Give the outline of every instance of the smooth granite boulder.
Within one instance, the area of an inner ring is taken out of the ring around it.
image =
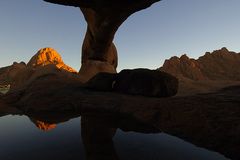
[[[127,93],[127,94],[140,95],[154,97],[168,97],[176,95],[176,94],[178,90],[178,79],[171,75],[167,73],[154,70],[144,69],[135,69],[133,70],[123,70],[118,74],[114,85],[114,89],[116,92]]]

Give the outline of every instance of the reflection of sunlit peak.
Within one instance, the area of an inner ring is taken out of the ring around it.
[[[48,131],[52,129],[56,128],[56,124],[51,124],[36,120],[35,122],[34,122],[37,127],[41,130],[44,131]]]

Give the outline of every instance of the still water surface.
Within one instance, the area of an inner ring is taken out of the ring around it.
[[[0,159],[3,160],[66,160],[103,159],[137,160],[226,160],[227,158],[215,152],[209,151],[205,149],[197,147],[178,138],[162,133],[150,133],[149,129],[146,133],[143,129],[133,129],[133,131],[128,127],[126,132],[118,128],[114,128],[113,125],[105,125],[103,121],[91,117],[90,120],[86,117],[83,118],[79,117],[71,119],[65,122],[58,123],[57,125],[50,125],[43,129],[44,125],[39,124],[40,122],[26,116],[9,116],[0,117]]]

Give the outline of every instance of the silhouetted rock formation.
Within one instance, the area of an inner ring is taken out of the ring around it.
[[[10,84],[11,86],[14,82],[14,80],[19,71],[20,71],[26,68],[26,64],[23,62],[19,63],[15,62],[10,66],[5,67],[1,68],[0,69],[0,85],[8,85]]]
[[[106,121],[105,117],[101,117],[104,119],[99,119],[92,117],[88,116],[83,116],[81,119],[81,127],[82,125],[81,133],[83,142],[85,147],[86,159],[89,160],[98,160],[96,159],[103,160],[117,160],[119,159],[116,152],[112,138],[113,138],[116,132],[117,128],[116,128],[109,126],[110,121]],[[112,119],[108,119],[106,120],[110,120]]]
[[[117,160],[119,159],[116,152],[113,139],[118,128],[119,129],[126,131],[133,131],[143,133],[157,133],[161,132],[157,129],[148,124],[143,123],[137,120],[130,116],[126,116],[117,114],[86,114],[88,115],[83,115],[81,118],[81,132],[83,143],[84,143],[87,160]]]
[[[138,1],[118,0],[109,1],[101,0],[91,0],[87,1],[81,0],[44,0],[47,2],[71,6],[79,7],[83,14],[88,25],[87,30],[83,44],[82,49],[82,66],[80,70],[80,74],[86,78],[82,81],[87,81],[97,73],[100,72],[106,72],[115,73],[117,65],[117,51],[112,41],[114,37],[115,33],[121,24],[132,14],[138,11],[146,8],[150,6],[154,3],[161,0],[136,0]]]
[[[168,97],[176,95],[176,94],[178,90],[178,82],[177,78],[174,77],[169,74],[164,72],[151,70],[147,69],[135,69],[133,70],[123,70],[119,73],[117,74],[105,73],[99,73],[87,82],[86,87],[89,88],[96,90],[103,91],[112,91],[129,94],[156,97]]]
[[[78,72],[74,70],[74,69],[66,65],[63,61],[60,55],[57,51],[52,48],[42,48],[33,56],[29,62],[28,61],[27,67],[34,67],[32,68],[42,67],[50,64],[54,64],[57,68],[67,70],[65,71],[76,73]]]
[[[124,70],[120,72],[117,76],[116,82],[114,84],[114,90],[118,92],[136,95],[141,95],[155,97],[166,97],[173,96],[177,93],[178,89],[178,80],[174,77],[167,73],[163,72],[145,69],[136,69],[132,70]]]
[[[52,77],[56,77],[60,79],[65,79],[66,83],[68,82],[66,81],[79,80],[80,83],[79,76],[76,74],[74,74],[63,69],[60,69],[55,66],[56,65],[50,64],[42,67],[33,68],[31,67],[26,67],[26,68],[20,71],[19,71],[14,80],[14,82],[11,86],[10,91],[11,92],[18,90],[24,89],[28,86],[32,85],[33,82],[36,81],[40,80],[44,78],[49,78],[50,81]],[[47,86],[45,86],[46,88],[49,87],[49,84],[44,84]]]
[[[169,73],[180,78],[187,78],[193,80],[223,80],[240,81],[240,53],[237,53],[229,51],[225,48],[222,48],[222,49],[214,51],[211,53],[207,52],[204,56],[200,57],[196,60],[195,59],[191,59],[185,55],[184,55],[179,58],[177,57],[173,57],[168,60],[166,60],[164,64],[160,69],[162,71],[168,72]]]
[[[86,85],[87,88],[99,91],[113,91],[113,87],[117,77],[117,74],[113,73],[99,72],[101,73],[98,73],[87,82]]]

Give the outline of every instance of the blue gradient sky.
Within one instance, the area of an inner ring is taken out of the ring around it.
[[[191,57],[196,58],[208,51],[218,49],[224,46],[236,52],[240,52],[240,9],[240,0],[165,0],[155,4],[152,7],[134,14],[121,26],[115,37],[115,43],[118,49],[119,57],[119,65],[118,70],[125,68],[136,68],[141,67],[155,69],[162,65],[164,60],[174,55],[178,56],[184,53]],[[78,70],[80,66],[80,51],[86,28],[86,24],[81,13],[78,8],[69,7],[51,4],[38,0],[0,0],[0,67],[12,64],[13,61],[23,61],[28,62],[31,57],[42,47],[54,47],[62,56],[64,61],[71,66]]]

